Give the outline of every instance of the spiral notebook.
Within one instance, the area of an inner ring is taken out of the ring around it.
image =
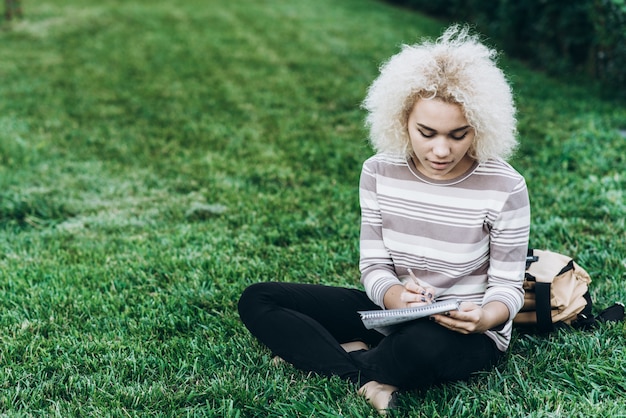
[[[422,306],[416,307],[385,310],[380,310],[358,311],[361,317],[363,323],[367,329],[378,329],[425,317],[436,314],[447,312],[453,310],[458,310],[461,300],[446,300]]]

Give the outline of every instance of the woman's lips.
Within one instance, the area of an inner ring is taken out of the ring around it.
[[[435,169],[440,170],[447,168],[451,163],[452,162],[444,162],[430,161],[431,166]]]

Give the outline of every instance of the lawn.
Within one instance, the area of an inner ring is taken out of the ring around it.
[[[446,23],[373,0],[189,0],[185,2],[147,1],[50,0],[24,3],[25,18],[0,27],[0,340],[0,412],[7,416],[56,416],[363,417],[376,415],[345,381],[309,376],[286,365],[270,366],[270,353],[248,334],[235,312],[238,295],[250,283],[273,280],[358,286],[358,178],[362,161],[371,155],[360,103],[380,64],[403,44],[438,35]],[[533,211],[531,245],[571,254],[592,274],[591,291],[598,310],[626,297],[626,104],[601,94],[601,90],[586,80],[546,76],[504,56],[500,60],[514,86],[519,110],[520,149],[511,163],[527,178]],[[548,336],[518,333],[507,359],[494,370],[469,381],[402,395],[400,413],[415,417],[483,416],[506,417],[626,417],[626,325],[622,323],[587,332],[558,333]]]

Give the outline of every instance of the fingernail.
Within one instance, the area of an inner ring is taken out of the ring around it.
[[[422,302],[426,302],[426,298],[422,297],[421,300]]]
[[[433,295],[430,293],[429,292],[427,296],[431,299],[433,298]]]

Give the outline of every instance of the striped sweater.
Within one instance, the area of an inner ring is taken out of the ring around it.
[[[506,305],[510,313],[509,321],[501,328],[486,332],[503,352],[509,346],[513,318],[523,304],[523,291],[522,286],[530,225],[530,208],[527,190],[524,178],[503,160],[491,160],[480,164],[476,163],[464,174],[455,179],[442,181],[427,178],[418,171],[412,160],[378,153],[363,164],[360,183],[361,226],[360,253],[361,282],[370,298],[382,308],[384,294],[392,286],[408,280],[408,267],[422,280],[434,288],[437,300],[457,298],[482,305],[492,301],[500,301]]]

